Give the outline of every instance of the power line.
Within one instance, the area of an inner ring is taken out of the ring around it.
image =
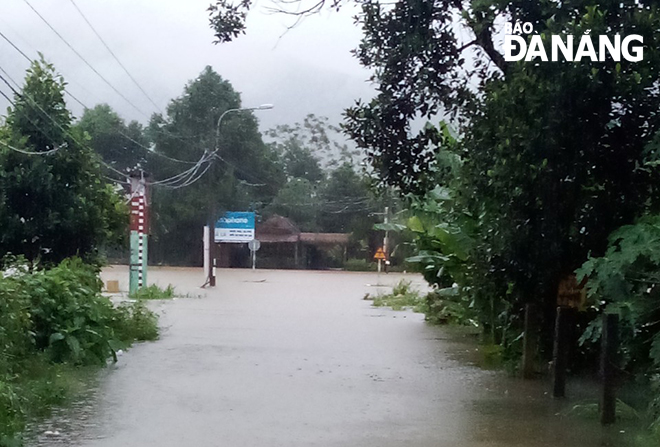
[[[119,134],[128,140],[132,142],[138,146],[146,150],[148,153],[159,156],[170,161],[185,164],[196,164],[197,162],[192,161],[188,161],[177,159],[155,151],[142,144],[131,137],[120,131],[118,131]]]
[[[167,187],[174,189],[178,189],[184,186],[188,186],[201,178],[208,170],[213,160],[212,154],[207,154],[206,150],[199,161],[192,167],[187,170],[166,179],[159,181],[148,183],[151,185]],[[207,162],[209,163],[206,169],[195,179],[195,176],[200,167]]]
[[[32,10],[67,46],[79,58],[102,80],[116,93],[137,111],[145,117],[149,118],[149,116],[139,108],[124,95],[111,83],[95,68],[61,35],[27,0],[23,0]]]
[[[152,150],[122,132],[118,132],[123,136],[135,144],[144,149],[150,154],[156,155],[174,162],[186,164],[193,164],[193,167],[174,176],[164,180],[150,183],[152,184],[167,187],[178,188],[192,184],[199,180],[209,169],[209,166],[202,172],[198,178],[192,179],[202,164],[211,160],[215,156],[222,161],[237,170],[247,175],[246,172],[217,155],[217,149],[207,157],[206,153],[196,162],[180,160]],[[27,0],[23,0],[39,17],[71,50],[124,99],[145,116],[147,116],[129,101],[78,53]],[[28,56],[5,35],[0,33],[1,36],[17,51],[25,58],[32,63],[34,61]],[[124,175],[102,160],[99,160],[108,168],[122,175]],[[88,107],[68,92],[73,99],[80,103],[83,108],[90,109]],[[114,57],[116,57],[95,30],[94,31]],[[181,137],[174,135],[170,135],[182,141]],[[184,181],[180,186],[175,184],[179,181]],[[93,29],[92,25],[87,20],[81,12],[81,14]],[[73,5],[80,11],[72,0]],[[17,95],[18,93],[10,86]],[[2,71],[8,75],[6,71]]]
[[[27,155],[49,155],[54,153],[58,151],[62,148],[67,146],[66,143],[62,145],[46,151],[29,151],[22,149],[17,148],[1,140],[0,139],[0,143],[9,149],[14,151],[20,153]],[[0,95],[4,97],[10,104],[15,107],[15,104],[10,97],[0,90]],[[43,133],[33,121],[28,118],[29,121]]]
[[[115,54],[106,42],[97,31],[95,28],[80,9],[74,0],[69,0],[75,8],[94,33],[102,43],[111,55],[132,81],[144,95],[154,106],[156,109],[160,110],[160,108],[141,86]]]
[[[49,139],[54,140],[51,136],[48,135],[41,129],[39,127],[34,121],[27,116],[26,117],[26,118],[36,129]],[[12,99],[6,94],[1,90],[0,91],[0,96],[4,97],[15,109],[16,105]],[[8,85],[11,90],[15,93],[17,93],[16,92],[10,84],[0,75],[0,79]],[[45,152],[50,152],[51,150],[47,151],[42,151]]]
[[[16,45],[5,35],[0,31],[0,36],[5,40],[31,64],[35,61],[32,59]],[[73,99],[84,108],[87,108],[80,100],[69,91],[65,88],[65,92]],[[2,70],[5,74],[9,77],[9,75],[6,71]],[[17,85],[19,85],[13,79],[11,80]]]
[[[66,144],[59,146],[54,149],[40,152],[23,150],[15,147],[1,140],[0,139],[0,144],[1,144],[9,149],[22,154],[29,155],[49,155],[54,153],[60,150],[61,148],[66,147]]]
[[[145,150],[150,154],[156,155],[174,162],[186,164],[193,164],[194,166],[189,169],[169,178],[155,182],[151,182],[151,184],[176,189],[191,185],[200,179],[209,169],[214,157],[219,159],[236,170],[247,176],[262,181],[255,176],[250,174],[216,154],[219,149],[207,155],[206,150],[202,157],[196,162],[180,160],[152,150],[122,132],[119,132],[122,136]],[[23,0],[54,33],[82,60],[103,80],[118,94],[141,113],[146,116],[146,115],[126,98],[95,69],[81,54],[76,51],[52,25],[30,4],[28,0]],[[127,73],[135,83],[136,82],[110,49],[79,9],[73,0],[71,1],[88,24],[102,41],[108,50]],[[32,62],[34,61],[9,39],[5,35],[0,33],[5,40],[28,61]],[[100,161],[103,165],[124,177],[126,174],[119,171],[102,160]],[[208,161],[209,165],[196,177],[195,176],[201,166]],[[88,109],[90,108],[76,98],[67,91],[71,97],[77,101],[83,108]],[[40,107],[35,103],[36,106],[53,121],[57,126],[62,127]],[[2,79],[12,90],[15,94],[20,95],[3,77]],[[181,137],[174,135],[170,135],[182,141]],[[6,71],[2,70],[7,76],[11,79]],[[12,79],[17,86],[19,85]]]
[[[28,99],[31,107],[36,108],[42,113],[65,134],[81,147],[85,147],[75,137],[49,114],[35,101],[28,95],[23,95],[16,90],[1,74],[0,78],[14,93],[14,94],[22,98],[24,97]],[[98,157],[98,161],[107,168],[121,176],[126,177],[126,174],[116,169]],[[34,125],[36,129],[49,139],[52,139],[40,126],[35,123],[28,117],[26,118]],[[16,108],[15,104],[4,92],[0,91],[0,95],[4,97]],[[114,181],[118,180],[113,179]]]
[[[208,163],[208,164],[204,170],[198,177],[193,180],[192,178],[187,182],[181,185],[175,187],[172,189],[177,189],[189,186],[196,182],[197,181],[204,176],[204,175],[210,168],[212,164],[212,161]]]
[[[49,114],[35,101],[28,95],[21,94],[10,84],[4,76],[0,75],[0,79],[18,96],[27,99],[31,106],[31,107],[36,108],[67,135],[80,146],[84,146],[71,135],[70,132],[59,123]],[[211,158],[206,158],[206,152],[196,164],[197,165],[171,178],[158,183],[165,183],[170,181],[174,178],[181,176],[181,180],[186,177],[185,183],[191,179],[202,164]],[[103,160],[99,156],[99,162],[104,166],[115,173],[123,177],[127,177],[127,174],[118,170]],[[41,133],[50,138],[40,127],[30,120],[30,121]],[[15,104],[4,92],[0,91],[0,92],[15,108]],[[163,155],[153,151],[147,150],[151,153],[159,155]],[[190,178],[186,178],[187,175],[190,171],[191,173]],[[163,156],[169,159],[171,157]],[[193,183],[198,180],[196,178]]]
[[[118,133],[127,139],[145,150],[150,154],[156,155],[174,162],[185,164],[197,164],[195,162],[180,160],[152,150],[129,136],[120,131]],[[0,31],[0,36],[4,38],[12,47],[31,63],[34,61],[7,37]],[[85,110],[90,110],[90,108],[78,99],[65,88],[65,92],[81,105]],[[19,85],[8,73],[7,71],[0,67],[0,69],[18,88]]]
[[[5,35],[5,34],[0,31],[0,36],[5,40],[18,52],[26,59],[30,62],[32,62],[32,59],[28,56],[18,47],[8,38]]]

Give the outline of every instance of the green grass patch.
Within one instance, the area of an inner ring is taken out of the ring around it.
[[[117,327],[117,331],[121,334],[123,339],[137,341],[151,341],[155,340],[159,337],[158,316],[147,308],[142,302],[138,301],[132,303],[122,303],[117,308],[120,317],[116,320]]]
[[[390,294],[380,294],[373,297],[373,306],[378,307],[389,307],[396,311],[410,309],[416,312],[423,312],[424,299],[419,292],[411,287],[411,281],[402,280],[395,286]]]
[[[175,288],[170,284],[164,289],[153,283],[152,285],[138,289],[137,291],[129,295],[130,298],[140,300],[160,300],[171,299],[178,295],[175,294]]]

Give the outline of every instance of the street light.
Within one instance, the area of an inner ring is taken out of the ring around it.
[[[239,108],[229,109],[222,113],[217,122],[216,129],[216,136],[215,149],[214,154],[219,151],[219,145],[220,129],[221,123],[225,116],[230,113],[247,111],[264,110],[268,110],[274,108],[273,104],[263,104],[255,107],[245,108]]]
[[[210,287],[215,287],[216,281],[215,268],[216,268],[215,245],[215,222],[217,218],[216,214],[215,201],[211,197],[211,221],[209,225],[209,253],[210,259],[207,283]],[[220,140],[220,128],[223,118],[230,113],[260,110],[268,110],[274,108],[273,104],[264,104],[254,107],[228,109],[219,116],[216,127],[216,134],[215,149],[211,155],[216,155],[220,148],[219,144]]]

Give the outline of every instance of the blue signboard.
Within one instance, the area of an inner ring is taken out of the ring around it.
[[[255,238],[255,212],[227,212],[217,220],[215,227],[215,242],[226,242],[243,243],[251,241]]]

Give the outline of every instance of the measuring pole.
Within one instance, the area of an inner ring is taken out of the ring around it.
[[[383,243],[383,250],[386,256],[386,259],[389,259],[388,250],[388,241],[389,231],[386,227]],[[384,223],[386,226],[389,222],[389,207],[385,207],[384,214]]]
[[[209,238],[210,242],[209,251],[209,256],[210,262],[208,276],[208,283],[209,287],[215,287],[216,283],[216,252],[215,229],[215,222],[212,222],[212,224],[208,226],[209,232]]]
[[[133,294],[139,289],[146,285],[147,281],[148,255],[148,212],[147,189],[144,173],[145,172],[141,171],[131,176],[131,192],[130,252],[129,285],[129,294]]]
[[[203,234],[202,238],[203,242],[203,264],[204,274],[205,278],[208,278],[210,266],[210,243],[211,245],[209,226],[207,225],[203,227]]]

